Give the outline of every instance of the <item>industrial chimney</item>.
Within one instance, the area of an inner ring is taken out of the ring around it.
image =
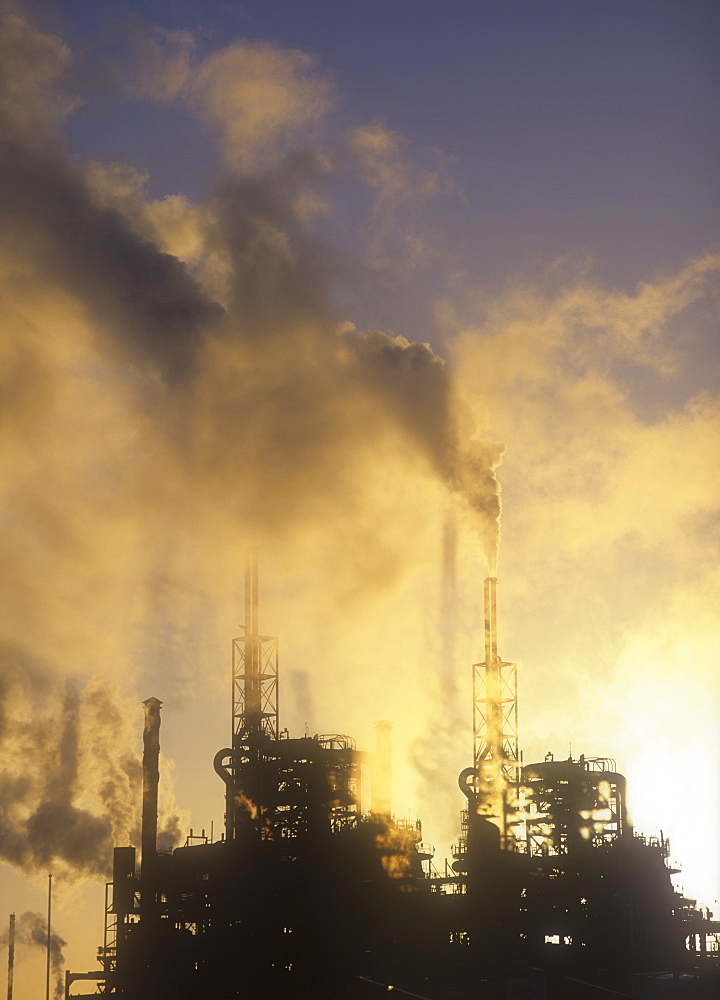
[[[12,1000],[13,996],[14,964],[15,936],[15,912],[10,915],[8,942],[8,968],[7,991],[7,1000]]]
[[[156,698],[152,697],[143,702],[145,713],[143,744],[143,790],[141,846],[142,873],[145,877],[148,869],[152,867],[157,848],[158,789],[159,785],[160,717],[160,708],[163,703]]]

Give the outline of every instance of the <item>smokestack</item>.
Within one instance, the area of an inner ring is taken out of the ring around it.
[[[258,735],[262,730],[262,714],[260,648],[258,629],[258,548],[251,548],[246,555],[245,578],[245,714],[246,722],[251,734]]]
[[[485,641],[485,664],[493,663],[498,659],[497,642],[497,600],[496,595],[497,577],[487,577],[484,582]]]
[[[143,794],[141,848],[142,875],[147,878],[148,869],[152,867],[157,847],[158,792],[159,780],[159,757],[160,709],[162,702],[152,697],[143,702],[145,713],[143,744]]]
[[[13,992],[14,964],[15,930],[15,913],[10,914],[9,928],[8,947],[8,970],[7,993],[7,1000],[12,1000]]]
[[[485,710],[487,729],[489,756],[496,764],[502,760],[504,752],[503,739],[503,707],[501,670],[502,666],[499,661],[497,649],[497,605],[496,594],[497,578],[489,577],[485,579],[485,644],[486,668],[485,687],[486,705]]]
[[[48,874],[48,897],[47,920],[47,951],[46,974],[46,1000],[50,1000],[50,985],[51,963],[51,915],[52,893],[52,874]]]
[[[375,723],[376,733],[376,751],[371,772],[371,812],[380,815],[389,816],[391,812],[391,737],[392,723],[383,719]]]

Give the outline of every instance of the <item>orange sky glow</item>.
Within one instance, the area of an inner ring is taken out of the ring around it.
[[[480,251],[461,254],[437,220],[437,204],[471,204],[479,193],[458,179],[462,158],[406,137],[379,102],[369,118],[343,111],[343,72],[281,38],[226,37],[211,49],[189,30],[129,21],[123,59],[106,74],[104,100],[151,116],[159,130],[194,129],[213,157],[206,184],[158,182],[139,139],[80,143],[72,122],[93,119],[93,74],[60,32],[59,5],[0,4],[0,56],[10,70],[0,81],[0,303],[3,616],[0,637],[0,941],[8,913],[43,912],[48,871],[55,875],[56,927],[70,969],[93,969],[103,926],[103,892],[114,844],[137,843],[139,832],[142,699],[162,699],[161,844],[183,843],[190,827],[222,830],[224,793],[210,762],[230,732],[230,648],[242,620],[245,551],[260,548],[260,629],[280,638],[280,725],[295,733],[345,733],[372,750],[376,720],[393,721],[393,799],[398,815],[419,816],[441,864],[459,832],[458,772],[472,762],[472,664],[482,659],[482,581],[497,565],[500,654],[519,665],[520,744],[526,762],[571,755],[612,757],[629,781],[629,806],[636,830],[668,836],[685,893],[720,912],[720,425],[717,232],[628,278],[608,276],[589,242],[545,255],[536,244],[521,268],[487,276]],[[19,947],[15,1000],[36,994],[44,956],[28,939]],[[422,302],[427,327],[415,331],[413,300]]]

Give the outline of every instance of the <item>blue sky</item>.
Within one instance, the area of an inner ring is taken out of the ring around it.
[[[717,225],[718,103],[717,34],[720,16],[713,3],[415,3],[203,4],[161,3],[111,4],[61,3],[60,21],[77,34],[95,73],[109,48],[121,47],[131,13],[143,22],[196,33],[199,56],[236,38],[263,40],[314,54],[322,71],[336,74],[341,96],[336,114],[348,124],[381,119],[423,150],[438,149],[456,160],[454,175],[465,198],[442,204],[442,219],[468,255],[480,242],[493,269],[511,270],[539,253],[592,249],[616,278],[621,268],[645,273],[714,239]],[[136,106],[97,111],[97,99],[78,112],[71,132],[82,152],[124,149],[142,162],[160,157],[159,140],[173,141],[166,127],[152,145],[148,110]],[[208,158],[208,149],[174,147],[172,162],[152,173],[156,190],[170,193],[177,187],[198,195],[197,172]]]
[[[543,3],[242,3],[61,3],[55,9],[57,27],[81,55],[76,72],[92,83],[84,102],[68,123],[68,143],[83,157],[125,159],[150,172],[147,191],[157,197],[178,192],[205,197],[218,178],[219,160],[200,124],[179,108],[159,108],[146,100],[120,101],[117,89],[133,35],[152,24],[194,34],[197,59],[237,39],[263,41],[313,54],[318,72],[336,80],[338,100],[326,123],[326,141],[332,142],[331,131],[377,121],[404,138],[409,156],[443,170],[446,186],[415,209],[415,224],[437,250],[437,257],[391,290],[364,287],[353,303],[361,321],[436,342],[440,334],[433,319],[432,297],[447,286],[448,276],[462,272],[477,286],[495,290],[519,277],[543,275],[550,260],[567,257],[591,261],[595,277],[627,290],[715,243],[720,212],[716,178],[719,172],[717,39],[720,15],[714,3],[556,2]],[[345,192],[343,211],[348,216],[330,237],[346,249],[357,250],[357,227],[367,206],[356,192]]]

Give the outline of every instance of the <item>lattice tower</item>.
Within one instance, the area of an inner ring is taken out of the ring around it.
[[[246,557],[245,578],[245,617],[244,634],[233,641],[233,741],[235,746],[256,742],[259,736],[277,740],[279,731],[278,718],[278,638],[260,634],[258,624],[258,558],[257,549],[252,549]]]
[[[497,649],[497,625],[496,578],[490,576],[484,583],[485,639],[485,662],[473,664],[473,706],[474,762],[476,773],[476,788],[481,811],[496,818],[503,838],[508,836],[508,801],[510,788],[517,785],[519,764],[517,712],[517,665],[500,659]]]

